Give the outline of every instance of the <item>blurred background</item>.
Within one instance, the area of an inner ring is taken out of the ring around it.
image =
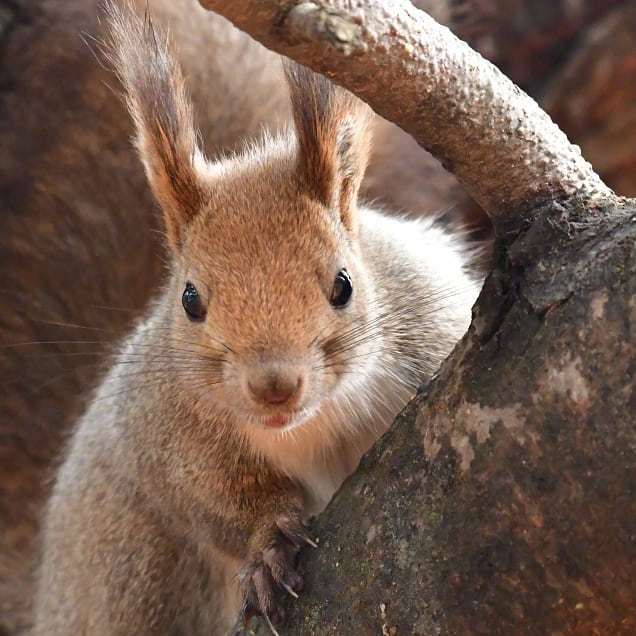
[[[116,81],[99,52],[103,35],[97,0],[0,0],[0,635],[19,633],[27,627],[34,548],[41,506],[66,435],[103,370],[112,347],[141,315],[161,281],[164,258],[160,221],[130,142],[131,128]],[[535,97],[561,126],[611,187],[623,195],[636,195],[636,7],[631,0],[418,0],[414,3],[453,29]],[[154,21],[168,29],[190,87],[206,150],[212,156],[240,147],[243,139],[255,136],[263,126],[282,126],[287,118],[287,102],[277,59],[192,0],[147,0]],[[363,193],[391,210],[423,215],[442,210],[487,232],[488,220],[450,175],[407,136],[387,122],[377,120],[374,151]]]

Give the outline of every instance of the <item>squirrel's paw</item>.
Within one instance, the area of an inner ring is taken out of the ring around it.
[[[306,534],[304,526],[300,521],[294,520],[287,516],[280,516],[261,549],[253,553],[241,575],[241,584],[244,601],[244,614],[246,621],[254,615],[262,615],[269,622],[276,624],[283,620],[283,610],[278,598],[279,592],[284,591],[297,598],[304,582],[296,569],[297,554],[304,543],[315,545]]]

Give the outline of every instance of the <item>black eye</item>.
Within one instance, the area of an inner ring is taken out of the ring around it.
[[[195,286],[188,281],[182,296],[182,304],[189,318],[194,321],[200,321],[205,320],[206,310]]]
[[[346,270],[342,269],[336,276],[331,294],[330,301],[333,307],[339,308],[346,306],[350,299],[353,291],[352,282]]]

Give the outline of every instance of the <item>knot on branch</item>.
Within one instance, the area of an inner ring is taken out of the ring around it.
[[[323,41],[347,56],[357,53],[362,53],[366,48],[361,37],[361,25],[352,16],[323,7],[313,2],[304,2],[295,6],[287,15],[284,21],[284,26],[292,37],[301,41]]]

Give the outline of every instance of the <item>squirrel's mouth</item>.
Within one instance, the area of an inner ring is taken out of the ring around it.
[[[274,431],[278,431],[289,430],[302,424],[312,417],[316,412],[315,408],[309,407],[302,407],[302,408],[287,412],[261,416],[260,423],[267,429]]]
[[[270,417],[264,419],[264,423],[266,427],[275,429],[279,429],[283,428],[289,424],[293,418],[293,414],[283,414]]]

